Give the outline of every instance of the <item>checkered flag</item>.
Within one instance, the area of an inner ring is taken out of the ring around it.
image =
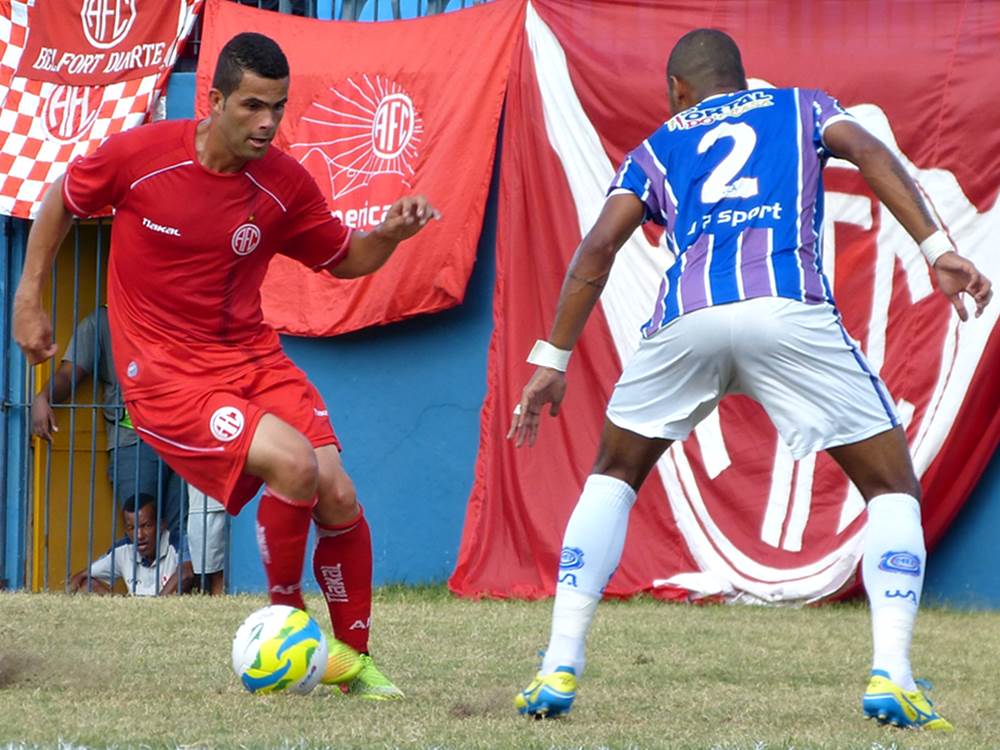
[[[33,219],[48,185],[61,175],[73,158],[93,152],[108,136],[143,123],[149,118],[158,104],[176,57],[193,27],[204,0],[178,0],[178,28],[160,72],[107,85],[75,86],[33,80],[16,74],[29,32],[27,2],[0,0],[0,214]]]

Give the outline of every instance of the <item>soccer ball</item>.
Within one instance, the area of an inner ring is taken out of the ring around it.
[[[320,681],[327,665],[328,648],[326,638],[315,621],[304,611],[290,606],[272,605],[253,612],[242,624],[234,637],[232,649],[232,662],[234,671],[246,689],[252,693],[268,693],[286,690],[294,693],[305,694],[311,691]]]

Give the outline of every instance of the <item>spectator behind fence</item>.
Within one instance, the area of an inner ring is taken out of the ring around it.
[[[80,383],[95,372],[101,387],[101,400],[107,435],[108,475],[119,507],[138,493],[161,498],[163,518],[175,544],[179,543],[178,537],[185,496],[185,483],[166,463],[162,463],[154,450],[140,439],[122,402],[121,392],[113,361],[107,307],[102,306],[79,322],[56,372],[35,397],[31,409],[33,434],[51,443],[51,433],[59,430],[51,404],[66,402],[76,392],[75,402],[79,402]],[[211,549],[224,547],[224,536],[208,540]],[[224,534],[224,525],[210,524],[211,532]]]
[[[124,579],[129,594],[137,596],[171,595],[178,592],[178,571],[180,556],[176,547],[172,544],[165,524],[157,520],[156,499],[149,494],[140,494],[129,500],[121,511],[126,539],[115,544],[109,552],[92,563],[89,569],[81,570],[72,576],[69,586],[71,592],[91,591],[100,594],[110,594],[114,579]],[[187,590],[193,581],[192,566],[187,554],[180,568],[180,589]]]
[[[203,593],[215,595],[224,593],[224,572],[226,524],[225,508],[221,503],[188,484],[188,517],[187,524],[188,544],[195,576],[194,585],[201,587]]]

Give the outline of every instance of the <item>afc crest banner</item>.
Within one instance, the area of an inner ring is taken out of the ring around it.
[[[370,230],[379,224],[392,202],[407,194],[423,194],[442,212],[443,220],[431,223],[416,237],[404,243],[378,274],[348,281],[314,273],[282,255],[274,258],[261,291],[265,318],[280,331],[302,335],[333,335],[452,307],[461,302],[475,258],[492,171],[497,132],[514,42],[522,32],[524,5],[517,0],[499,0],[461,11],[401,22],[361,23],[318,21],[260,11],[221,0],[208,0],[197,77],[197,115],[208,115],[208,94],[218,52],[235,34],[255,29],[277,41],[289,59],[290,71],[289,100],[274,144],[304,165],[327,196],[332,213],[356,229]]]
[[[107,136],[145,122],[157,105],[173,64],[193,26],[202,0],[41,0],[31,3],[14,0],[0,0],[0,213],[25,218],[33,217],[48,185],[62,174],[72,158],[94,151]]]
[[[583,9],[571,0],[531,0],[511,76],[502,149],[494,320],[479,455],[459,556],[449,587],[459,595],[537,597],[552,594],[558,576],[572,576],[571,566],[560,567],[561,535],[594,459],[610,391],[637,344],[664,272],[673,259],[652,222],[635,233],[622,249],[567,372],[568,391],[558,419],[544,415],[537,445],[516,450],[505,438],[513,408],[533,369],[524,360],[535,339],[547,337],[567,262],[603,206],[605,193],[623,157],[669,117],[665,64],[672,46],[686,32],[705,25],[723,29],[739,43],[751,87],[818,87],[831,93],[892,150],[919,185],[939,225],[994,283],[999,279],[1000,112],[980,83],[1000,71],[1000,5],[949,2],[905,5],[872,1],[863,14],[844,12],[838,4],[736,2],[649,4],[596,0]],[[867,516],[863,500],[829,456],[821,453],[795,461],[756,401],[731,395],[682,443],[673,443],[644,484],[632,513],[623,558],[605,593],[613,597],[645,591],[671,598],[710,596],[761,602],[807,602],[850,589],[860,557]],[[923,524],[930,549],[952,521],[1000,442],[999,305],[991,304],[981,318],[961,324],[915,244],[874,195],[853,164],[834,159],[825,168],[824,265],[849,334],[859,341],[896,402],[923,490]],[[531,221],[543,205],[548,221]],[[759,16],[752,8],[766,8],[766,24]]]

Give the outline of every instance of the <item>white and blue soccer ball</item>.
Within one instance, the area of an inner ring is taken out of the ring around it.
[[[283,691],[301,694],[309,693],[321,680],[327,665],[328,648],[326,638],[317,623],[304,610],[282,605],[271,605],[254,612],[246,618],[234,637],[232,651],[233,669],[245,688],[252,693],[269,693]]]

